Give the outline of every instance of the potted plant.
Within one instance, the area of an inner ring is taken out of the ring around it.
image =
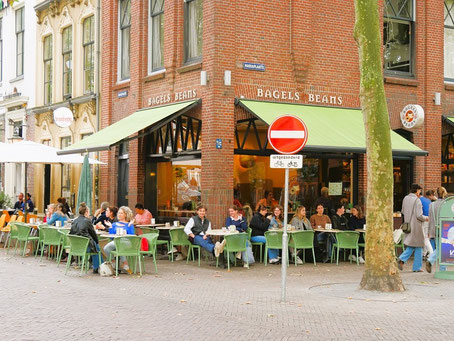
[[[0,208],[3,208],[12,207],[13,203],[12,198],[3,192],[0,191]]]

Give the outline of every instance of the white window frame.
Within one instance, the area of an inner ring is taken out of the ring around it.
[[[118,51],[117,55],[118,75],[118,83],[126,82],[130,80],[131,62],[130,48],[131,44],[131,18],[129,25],[124,28],[125,29],[129,28],[129,69],[127,75],[123,75],[122,56],[123,52],[122,47],[122,38],[121,15],[121,6],[122,2],[127,1],[131,4],[131,0],[118,0],[118,46],[117,51]]]

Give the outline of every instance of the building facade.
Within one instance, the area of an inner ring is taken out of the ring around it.
[[[34,141],[61,149],[81,140],[97,131],[98,124],[97,111],[97,76],[99,48],[98,41],[97,2],[94,0],[88,1],[74,0],[48,0],[38,2],[34,8],[37,25],[35,40],[37,54],[35,59],[36,69],[36,105],[31,111],[34,117]],[[81,165],[35,165],[35,204],[41,212],[49,203],[56,202],[58,197],[65,197],[73,208],[76,202]]]
[[[30,119],[27,114],[27,110],[35,105],[35,64],[27,62],[35,60],[36,53],[34,46],[36,28],[34,24],[35,14],[33,7],[33,1],[22,1],[15,2],[14,6],[9,6],[8,1],[0,1],[0,142],[11,143],[28,138],[33,134]],[[14,197],[20,192],[24,192],[25,182],[25,166],[21,164],[5,164],[0,166],[0,190],[2,189],[9,195]],[[27,173],[30,178],[34,169],[30,169]],[[28,189],[33,188],[33,183],[28,182]]]
[[[208,206],[208,212],[216,227],[220,227],[234,198],[253,207],[268,190],[282,203],[283,171],[269,168],[269,155],[273,153],[266,139],[268,124],[278,115],[293,112],[308,122],[309,142],[302,152],[305,156],[304,169],[291,172],[292,202],[311,207],[323,186],[329,187],[333,200],[345,199],[352,204],[365,205],[367,175],[362,118],[359,114],[359,81],[358,50],[353,35],[354,3],[344,1],[292,1],[288,2],[183,0],[174,1],[154,0],[137,2],[128,0],[102,1],[102,76],[101,127],[107,133],[116,131],[118,138],[105,141],[95,136],[73,149],[103,150],[100,158],[109,165],[101,168],[100,199],[131,206],[143,201],[155,216],[164,220],[191,214],[195,203],[200,200]],[[395,210],[400,210],[401,201],[413,181],[431,190],[441,184],[452,187],[451,166],[453,137],[449,118],[454,109],[453,62],[452,33],[454,12],[452,0],[434,2],[385,0],[379,4],[382,15],[384,80],[393,139]],[[424,125],[410,129],[402,123],[401,113],[408,104],[417,104],[425,110]],[[118,126],[125,126],[138,117],[135,131],[127,130],[129,137],[121,136]],[[156,118],[145,124],[146,113]],[[168,117],[158,116],[168,109]]]

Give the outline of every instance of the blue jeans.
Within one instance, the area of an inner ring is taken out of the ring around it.
[[[278,258],[279,252],[277,249],[268,249],[268,256],[269,260],[273,259]],[[257,242],[265,244],[266,243],[266,239],[265,236],[252,236],[251,238],[251,242]]]
[[[405,251],[400,255],[399,259],[404,262],[405,262],[410,258],[414,251],[415,255],[414,256],[414,261],[412,269],[413,271],[417,271],[421,269],[422,267],[422,255],[423,247],[416,247],[406,246]]]
[[[428,261],[433,265],[435,264],[437,256],[437,250],[433,250],[435,251],[429,256]],[[446,271],[446,266],[441,266],[443,265],[439,266],[439,270],[442,271]]]
[[[326,250],[325,250],[328,260],[331,256],[332,250],[332,244],[336,242],[336,240],[333,234],[331,233],[326,233],[322,232],[316,234],[317,241],[320,245],[321,244],[326,240]]]
[[[431,244],[434,251],[435,251],[436,247],[435,239],[433,238],[431,238],[430,241]]]
[[[98,269],[100,264],[98,255],[93,255],[91,256],[93,267],[93,269]],[[96,244],[96,248],[99,253],[100,249],[100,248],[98,244]],[[88,247],[87,252],[93,252],[90,247]],[[101,263],[103,262],[103,258],[101,254]]]
[[[208,237],[205,239],[204,240],[202,235],[196,235],[194,238],[194,244],[199,245],[211,253],[213,253],[214,247],[214,245],[210,237]]]

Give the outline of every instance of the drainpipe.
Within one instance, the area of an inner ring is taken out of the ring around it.
[[[100,63],[101,61],[101,53],[100,49],[101,43],[101,31],[100,33],[101,25],[101,0],[97,0],[96,9],[96,45],[96,80],[95,84],[96,116],[96,131],[100,130],[100,89],[101,79],[100,80],[101,71],[100,73],[101,67]],[[99,165],[94,165],[95,169],[95,176],[97,180],[97,185],[95,191],[95,201],[93,206],[99,207],[98,203],[99,199]],[[97,152],[97,158],[99,161],[99,152]]]

